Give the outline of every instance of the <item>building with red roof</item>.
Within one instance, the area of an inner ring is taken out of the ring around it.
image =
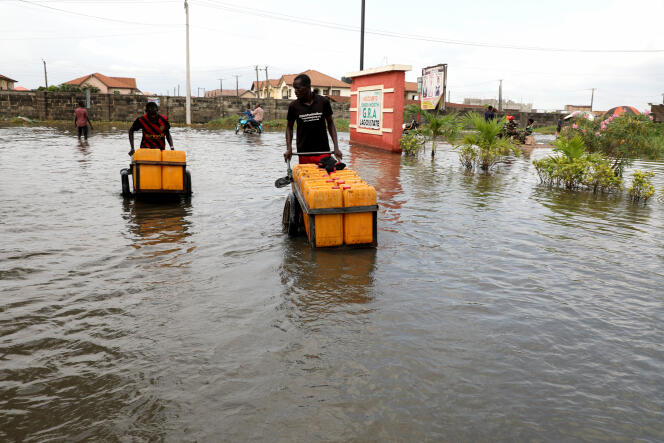
[[[84,88],[85,86],[98,88],[100,93],[109,94],[141,94],[141,91],[137,87],[135,78],[119,77],[111,77],[98,73],[94,73],[66,82],[65,84],[77,86]]]
[[[253,82],[251,90],[258,93],[259,98],[278,98],[283,99],[294,98],[293,80],[300,74],[286,74],[277,79],[271,79],[268,81]],[[350,96],[350,84],[341,81],[335,78],[315,70],[310,69],[301,73],[308,75],[311,80],[311,88],[318,94],[326,96]]]

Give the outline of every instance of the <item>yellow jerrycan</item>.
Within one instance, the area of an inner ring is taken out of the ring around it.
[[[141,164],[142,161],[149,162],[161,162],[161,150],[157,149],[139,149],[134,152],[132,159],[132,171],[134,190],[137,191],[162,190],[162,165]]]
[[[184,151],[170,150],[161,151],[162,156],[161,158],[162,162],[168,162],[169,164],[162,165],[162,190],[183,191],[185,187],[184,179],[185,175],[186,155]]]
[[[373,212],[363,212],[361,213],[350,213],[344,214],[343,219],[344,243],[348,245],[373,243],[374,237]],[[377,204],[377,196],[375,188],[372,186],[360,183],[342,186],[343,207],[370,206]]]
[[[314,226],[309,228],[314,230],[314,246],[319,247],[339,246],[343,244],[343,214],[328,214],[324,215],[314,215]],[[321,187],[311,189],[308,194],[308,204],[310,209],[340,208],[343,207],[343,197],[341,189],[337,187]],[[312,235],[308,232],[310,239]]]

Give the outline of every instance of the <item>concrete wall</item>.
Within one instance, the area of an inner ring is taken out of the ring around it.
[[[20,116],[41,120],[73,120],[73,113],[79,100],[85,101],[85,95],[78,93],[1,91],[0,96],[0,120]],[[244,99],[236,97],[219,97],[207,98],[192,97],[192,123],[204,123],[217,118],[241,114],[248,102],[253,106],[259,101],[265,112],[265,120],[286,119],[288,107],[291,100],[271,99]],[[91,94],[90,119],[94,121],[132,121],[144,112],[147,97],[139,95]],[[171,122],[185,123],[185,97],[169,97],[161,96],[160,101],[160,112],[168,117]],[[331,103],[336,118],[350,118],[348,103]]]

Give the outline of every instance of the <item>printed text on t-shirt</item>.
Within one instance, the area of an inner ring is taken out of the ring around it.
[[[304,123],[321,120],[320,119],[322,115],[322,112],[313,112],[315,113],[304,114],[300,114],[299,117]]]

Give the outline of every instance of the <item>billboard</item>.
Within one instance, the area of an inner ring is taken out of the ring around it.
[[[147,97],[147,101],[148,103],[152,102],[156,103],[157,106],[160,107],[160,98],[158,97]]]
[[[382,108],[382,89],[377,89],[375,90],[369,90],[359,91],[358,99],[358,115],[359,119],[358,128],[377,130],[381,130]]]
[[[424,68],[422,70],[422,83],[420,97],[421,109],[436,109],[440,104],[442,109],[446,108],[444,99],[446,92],[447,64],[440,64],[435,66]]]

